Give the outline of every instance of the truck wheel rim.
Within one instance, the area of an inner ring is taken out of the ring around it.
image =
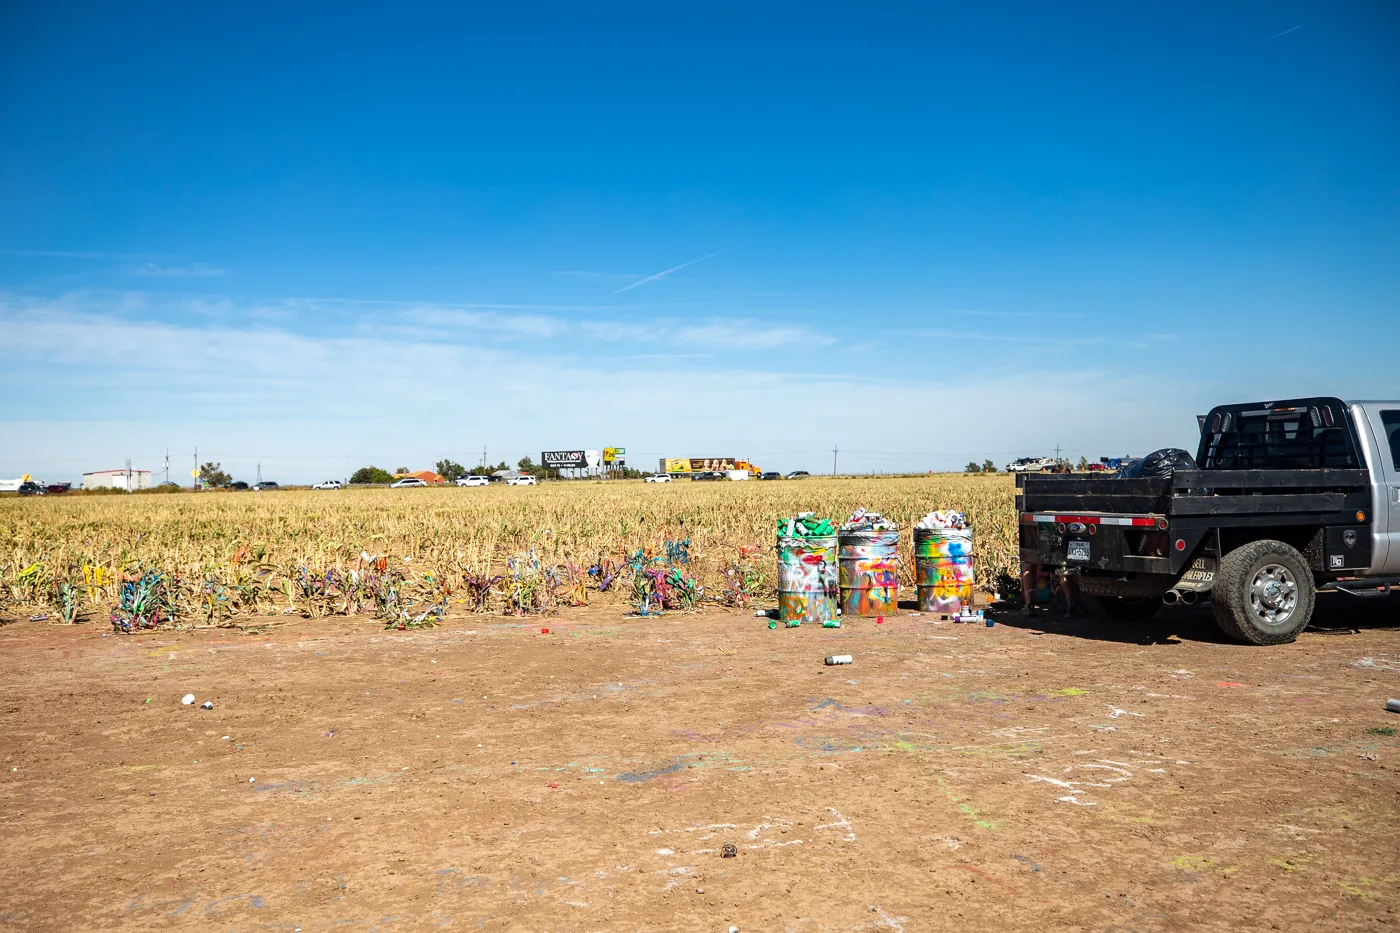
[[[1297,607],[1297,584],[1287,567],[1277,564],[1269,564],[1259,570],[1252,581],[1249,595],[1252,612],[1258,622],[1270,626],[1282,625],[1290,619]]]

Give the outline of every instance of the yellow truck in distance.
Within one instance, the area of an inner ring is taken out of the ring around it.
[[[663,458],[660,462],[660,472],[673,476],[684,476],[705,472],[726,472],[740,470],[748,472],[751,477],[757,477],[761,472],[760,468],[743,459],[722,457],[720,458]]]

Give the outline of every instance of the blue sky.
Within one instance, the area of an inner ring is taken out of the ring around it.
[[[545,449],[623,445],[636,466],[663,456],[750,456],[769,468],[828,470],[837,444],[843,472],[941,469],[1062,449],[1092,457],[1193,443],[1194,414],[1217,402],[1312,394],[1400,396],[1395,333],[1400,279],[1400,7],[1385,2],[1285,3],[888,4],[162,5],[8,3],[0,8],[0,393],[0,474],[71,478],[88,469],[158,466],[167,446],[183,478],[194,448],[241,476],[310,481],[372,464],[421,468],[440,458],[510,460]]]

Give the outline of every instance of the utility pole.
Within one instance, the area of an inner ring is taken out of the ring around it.
[[[169,470],[170,464],[168,447],[165,452],[163,463],[165,478],[165,484],[168,485],[170,481],[169,478]]]
[[[261,483],[262,480],[260,462],[256,465],[256,482]]]
[[[839,450],[839,444],[835,444],[833,450],[833,466],[832,475],[835,476],[837,469],[837,458]]]
[[[487,450],[485,445],[483,445],[482,455],[481,460],[481,466],[484,470],[486,466],[487,456]]]
[[[132,490],[132,476],[131,461],[128,457],[126,461],[125,474],[125,485],[126,491],[131,492]]]
[[[194,486],[197,491],[200,487],[198,454],[196,445],[194,452],[194,470],[193,474],[194,478]]]
[[[1055,451],[1055,457],[1057,464],[1061,458],[1061,447],[1058,442]]]

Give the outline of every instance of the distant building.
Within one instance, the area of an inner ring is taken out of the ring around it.
[[[151,488],[151,471],[134,469],[129,472],[129,484],[127,469],[88,472],[83,474],[82,488],[86,490],[104,488],[114,488],[129,491]]]
[[[443,484],[447,481],[439,474],[430,470],[422,470],[406,473],[396,473],[394,479],[413,478],[420,479],[431,485],[436,485]]]

